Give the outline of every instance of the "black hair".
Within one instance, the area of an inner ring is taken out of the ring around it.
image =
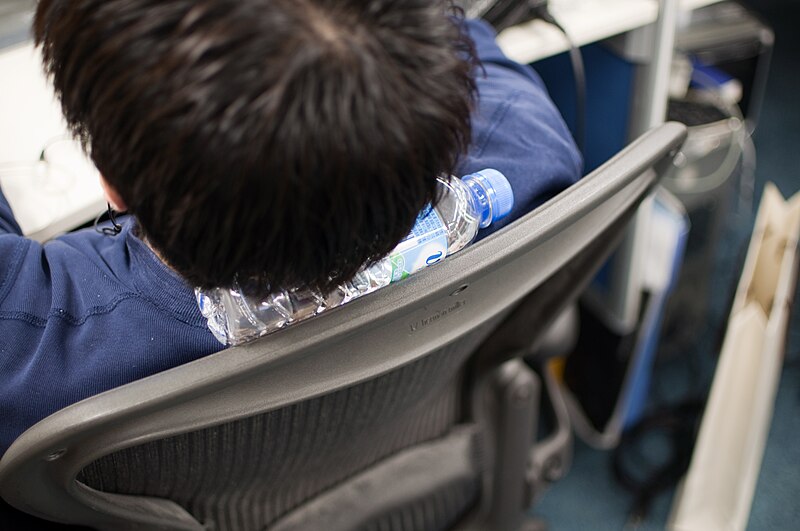
[[[193,285],[206,288],[231,286],[236,277],[267,291],[285,287],[305,286],[324,290],[352,277],[361,266],[387,254],[409,231],[420,209],[435,199],[435,177],[452,172],[470,140],[470,112],[476,87],[471,76],[475,60],[461,24],[441,0],[40,0],[33,29],[69,125],[98,168],[135,215],[141,233],[165,261]]]

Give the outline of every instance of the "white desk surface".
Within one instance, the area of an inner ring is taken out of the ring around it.
[[[43,75],[38,50],[29,43],[3,50],[0,54],[0,146],[0,184],[24,233],[41,242],[91,220],[104,209],[105,203],[99,183],[97,170],[82,154],[76,143],[62,140],[53,145],[52,163],[48,166],[36,162],[44,146],[65,134],[66,126],[51,87]]]
[[[36,163],[43,148],[50,141],[65,133],[66,128],[51,88],[43,75],[38,51],[29,42],[18,46],[0,50],[0,183],[25,234],[43,241],[89,221],[104,209],[105,205],[96,170],[80,153],[76,144],[69,153],[60,142],[58,162],[70,170],[56,172],[47,177],[33,175],[44,168]],[[570,34],[577,45],[598,41],[654,22],[658,14],[658,0],[551,0],[551,11]],[[568,50],[567,43],[558,30],[539,20],[506,29],[498,38],[499,45],[509,57],[521,63],[527,63]],[[681,9],[687,10],[713,3],[719,0],[681,0]]]
[[[599,41],[655,22],[658,16],[659,0],[550,0],[549,9],[553,16],[564,28],[577,46]],[[508,57],[520,63],[526,64],[567,51],[569,47],[564,35],[556,28],[540,20],[534,20],[505,30],[498,36],[498,43]],[[680,9],[685,12],[718,2],[721,0],[679,0]]]
[[[658,14],[658,0],[553,0],[550,9],[554,17],[565,29],[574,43],[578,46],[608,38],[654,22]],[[524,64],[533,62],[568,50],[567,40],[558,29],[540,20],[533,21],[506,29],[498,37],[498,43],[509,58]]]

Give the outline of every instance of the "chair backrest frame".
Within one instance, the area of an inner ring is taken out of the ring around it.
[[[670,122],[644,135],[591,174],[507,228],[396,285],[383,289],[378,296],[365,297],[252,343],[220,352],[87,399],[51,415],[20,436],[0,461],[0,493],[10,504],[37,516],[104,527],[164,525],[178,529],[197,529],[197,524],[188,514],[182,516],[171,501],[98,493],[75,480],[85,465],[116,450],[287,406],[371,379],[428,355],[482,325],[498,322],[526,295],[549,278],[625,210],[638,203],[657,182],[662,165],[668,164],[685,137],[685,127]]]

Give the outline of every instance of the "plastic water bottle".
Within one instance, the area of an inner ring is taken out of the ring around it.
[[[208,322],[209,329],[220,342],[227,345],[239,345],[346,303],[406,277],[462,249],[474,240],[479,230],[508,215],[513,205],[513,193],[507,179],[498,170],[486,169],[460,178],[438,179],[439,200],[435,207],[427,207],[420,213],[410,234],[386,257],[358,272],[354,278],[325,294],[302,288],[278,291],[264,298],[249,297],[236,285],[228,289],[195,290],[199,308]]]

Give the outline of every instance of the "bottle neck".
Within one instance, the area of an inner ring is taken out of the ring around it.
[[[486,228],[493,222],[492,198],[494,191],[490,188],[485,187],[479,180],[467,176],[462,180],[474,201],[479,219],[479,228]]]

